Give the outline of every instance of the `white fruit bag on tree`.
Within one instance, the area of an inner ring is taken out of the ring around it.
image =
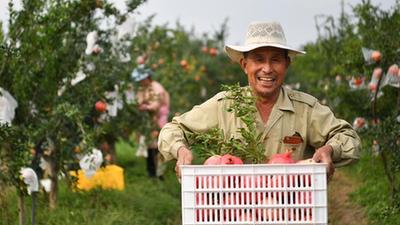
[[[0,124],[7,124],[11,125],[11,123],[15,116],[15,109],[18,107],[18,103],[11,94],[7,91],[0,87]]]
[[[365,88],[365,77],[363,76],[359,76],[361,77],[352,77],[349,81],[349,86],[352,90]]]
[[[108,115],[112,117],[116,117],[117,115],[118,110],[123,108],[123,102],[120,95],[119,94],[119,89],[118,85],[115,85],[114,87],[114,91],[110,92],[106,92],[105,96],[109,100],[107,103],[107,111]]]
[[[91,178],[96,172],[100,167],[103,161],[103,156],[101,151],[95,148],[93,148],[92,153],[87,154],[80,160],[79,164],[84,173],[87,178]]]
[[[359,130],[364,128],[368,128],[368,124],[366,120],[364,119],[366,118],[360,117],[356,117],[354,121],[353,122],[353,127],[355,130]]]
[[[135,103],[135,93],[133,89],[133,87],[129,87],[129,88],[125,90],[124,95],[125,93],[125,99],[127,104],[131,104]]]
[[[93,31],[88,33],[86,38],[87,46],[85,52],[88,55],[92,54],[94,49],[95,49],[96,45],[96,44],[98,37],[97,31]]]
[[[363,47],[362,46],[362,51],[363,57],[366,63],[369,64],[375,63],[380,61],[381,57],[381,53],[377,50],[370,49]]]
[[[388,85],[389,85],[393,87],[400,88],[400,83],[399,68],[397,64],[394,64],[389,67],[385,77],[384,77],[382,81],[383,85],[381,86]]]
[[[81,70],[83,69],[79,70],[76,74],[76,75],[71,81],[71,85],[74,86],[85,79],[87,77],[85,73]]]
[[[48,178],[44,179],[41,179],[40,182],[41,186],[44,188],[45,192],[49,193],[51,189],[51,180]]]
[[[31,195],[32,192],[36,192],[39,191],[39,185],[38,178],[34,170],[30,168],[21,168],[20,174],[24,182],[27,186],[27,190],[29,195]]]

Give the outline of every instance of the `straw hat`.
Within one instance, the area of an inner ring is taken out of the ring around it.
[[[294,48],[287,45],[285,35],[283,30],[280,24],[276,22],[253,22],[249,25],[245,40],[244,45],[225,45],[225,51],[230,58],[235,62],[239,63],[241,58],[243,58],[243,53],[262,47],[275,47],[288,50],[289,56],[293,56],[299,54],[305,54],[305,52]]]

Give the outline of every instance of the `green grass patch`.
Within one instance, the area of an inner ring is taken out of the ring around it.
[[[359,179],[360,185],[356,192],[352,193],[350,197],[358,203],[363,206],[371,224],[390,225],[400,224],[400,208],[395,207],[391,204],[392,202],[389,189],[388,180],[384,172],[382,162],[379,156],[372,156],[370,146],[366,143],[364,143],[364,151],[359,162],[351,169],[345,170],[353,177]]]
[[[60,179],[60,184],[57,209],[53,210],[49,210],[47,195],[41,194],[38,195],[37,204],[36,224],[45,225],[122,225],[126,224],[139,225],[158,225],[162,224],[171,225],[176,225],[181,224],[180,219],[180,186],[173,171],[174,163],[168,163],[168,167],[164,182],[157,179],[151,179],[147,177],[145,158],[139,158],[135,157],[135,151],[134,147],[124,142],[117,143],[117,165],[124,167],[125,187],[125,191],[120,191],[96,189],[89,191],[72,192],[64,181]],[[1,196],[0,225],[13,225],[18,224],[18,212],[16,191],[12,188],[8,188]],[[31,224],[30,216],[31,212],[31,200],[29,195],[25,200],[27,224]]]

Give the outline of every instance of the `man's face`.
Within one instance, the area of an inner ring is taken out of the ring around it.
[[[279,95],[280,88],[284,81],[285,75],[288,67],[290,63],[290,59],[285,55],[285,50],[279,48],[269,47],[263,47],[255,49],[249,52],[248,53],[246,58],[241,60],[240,63],[242,68],[247,75],[249,84],[253,90],[254,94],[263,99],[273,99]]]

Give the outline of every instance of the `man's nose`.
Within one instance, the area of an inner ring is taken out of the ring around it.
[[[262,71],[265,73],[270,73],[272,70],[271,64],[269,62],[265,62],[264,64],[263,62]]]

